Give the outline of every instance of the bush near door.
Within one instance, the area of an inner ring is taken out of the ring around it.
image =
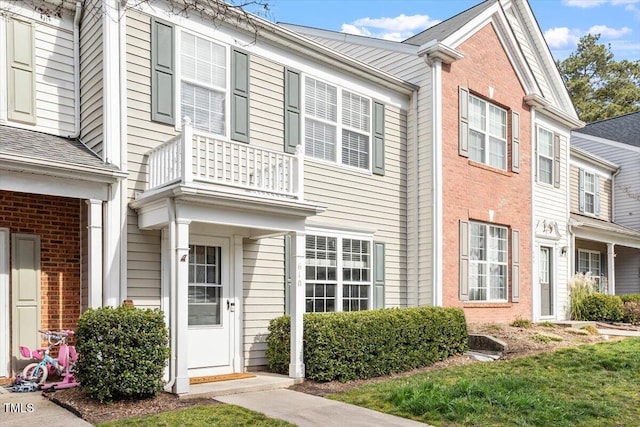
[[[304,315],[304,358],[306,377],[318,381],[366,379],[426,366],[467,350],[467,328],[463,311],[455,308],[422,307],[418,308],[388,309],[354,312],[328,313],[309,313]],[[267,341],[267,356],[270,369],[276,373],[288,374],[290,331],[290,316],[284,316],[271,321]]]
[[[76,334],[77,341],[76,348],[79,354],[75,375],[89,396],[102,402],[156,395],[163,387],[163,374],[169,357],[168,336],[163,314],[160,310],[140,309],[125,306],[117,308],[107,307],[87,311],[79,319]]]

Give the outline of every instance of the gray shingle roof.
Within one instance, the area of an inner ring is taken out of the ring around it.
[[[24,156],[46,161],[84,166],[94,168],[117,171],[117,167],[103,162],[97,155],[92,152],[78,140],[65,138],[43,133],[6,126],[0,126],[0,154]]]
[[[635,146],[640,148],[640,111],[631,113],[592,123],[591,123],[580,129],[577,129],[576,132]]]
[[[454,16],[434,26],[403,41],[402,43],[410,44],[419,46],[433,40],[441,41],[448,37],[478,15],[495,3],[498,0],[486,0],[481,3]]]

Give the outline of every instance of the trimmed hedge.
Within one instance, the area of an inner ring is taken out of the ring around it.
[[[87,311],[79,319],[76,334],[79,357],[76,367],[76,377],[91,398],[104,402],[155,395],[164,387],[163,376],[170,352],[168,345],[168,332],[165,326],[164,317],[161,311],[148,309],[144,310],[130,307],[106,307]]]
[[[620,297],[623,303],[630,302],[635,302],[640,303],[640,294],[623,294],[625,295],[620,295]]]
[[[423,307],[419,308],[386,309],[356,312],[328,313],[309,313],[304,315],[304,361],[307,378],[320,381],[365,379],[409,370],[429,365],[467,350],[467,329],[463,311],[455,308]],[[267,356],[270,369],[277,373],[288,374],[290,347],[290,319],[288,315],[270,321],[267,342]]]
[[[623,303],[620,297],[613,295],[598,293],[593,293],[586,296],[583,302],[584,318],[580,320],[595,321],[618,321],[622,320],[623,314]]]

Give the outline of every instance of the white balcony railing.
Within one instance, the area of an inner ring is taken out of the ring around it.
[[[293,198],[303,200],[303,155],[299,145],[295,155],[236,142],[224,141],[211,137],[194,133],[190,120],[185,118],[181,133],[148,152],[148,169],[149,173],[148,190],[156,189],[178,182],[185,184],[204,183],[224,186],[246,192],[252,192],[262,195]]]

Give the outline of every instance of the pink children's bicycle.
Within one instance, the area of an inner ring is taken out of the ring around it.
[[[44,390],[48,390],[75,387],[78,384],[74,376],[74,369],[77,358],[77,354],[74,346],[68,345],[68,338],[74,334],[73,331],[67,330],[56,332],[39,330],[39,332],[48,340],[48,347],[31,351],[30,349],[24,346],[19,346],[22,357],[39,359],[40,361],[27,365],[24,369],[22,375],[24,381],[32,381],[37,384]],[[61,381],[50,383],[45,383],[49,375],[56,375],[60,377]],[[53,347],[58,347],[58,357],[55,359],[49,355]]]

